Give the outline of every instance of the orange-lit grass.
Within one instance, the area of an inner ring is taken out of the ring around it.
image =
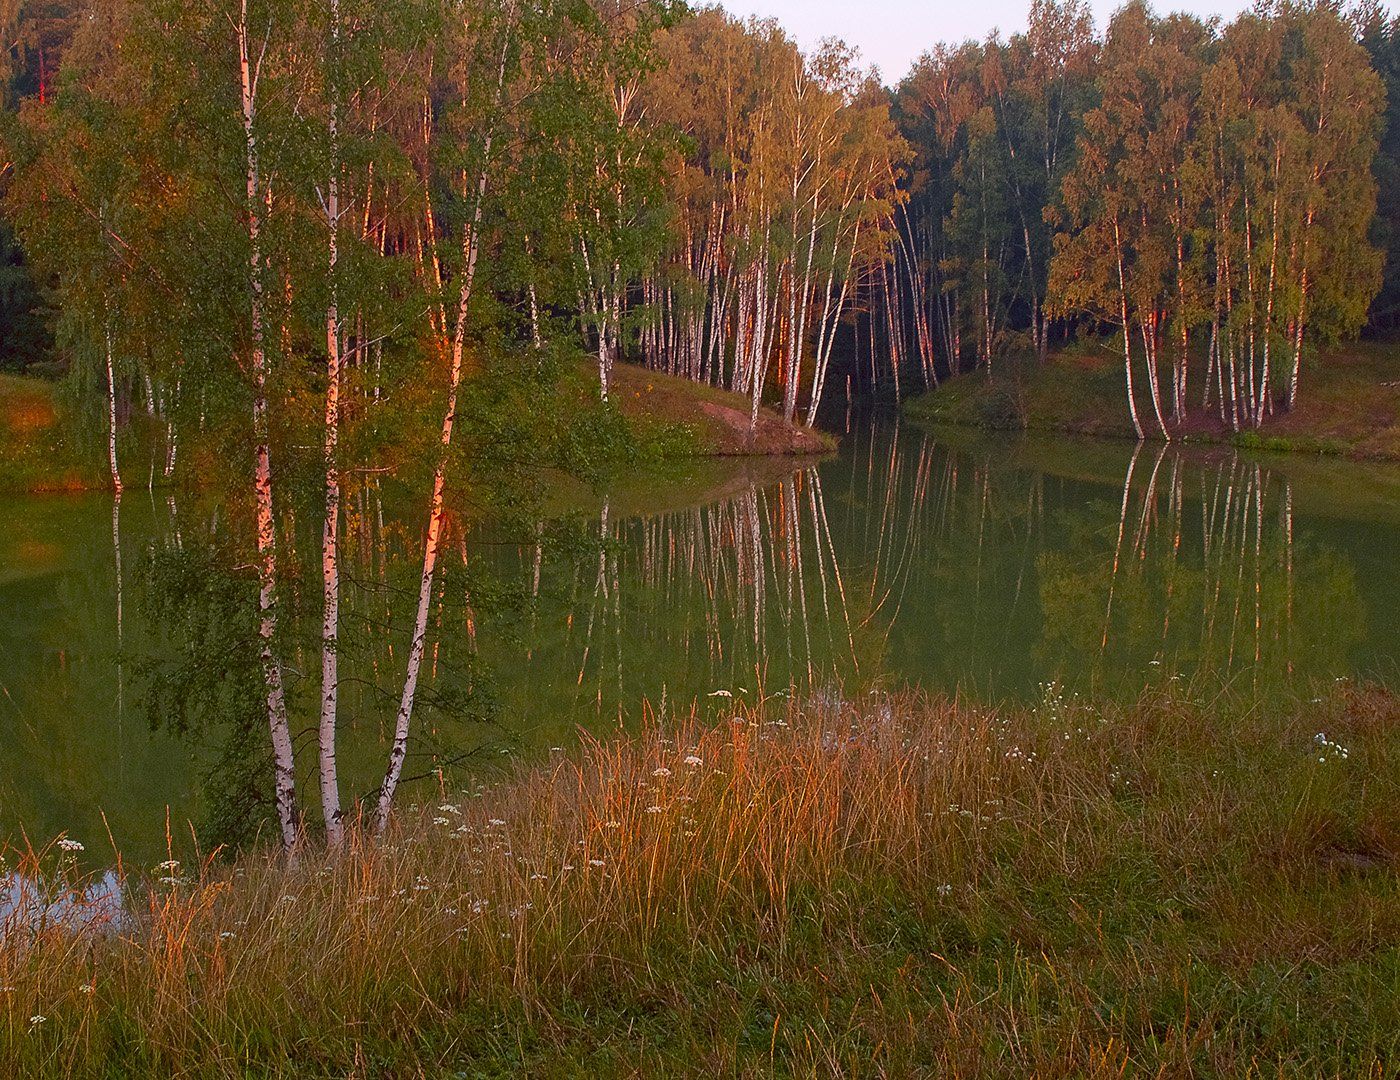
[[[1398,707],[1389,695],[1347,689],[1288,713],[1192,703],[1184,692],[1150,696],[1133,708],[1098,708],[1050,695],[1039,709],[1002,711],[911,696],[872,696],[852,704],[742,710],[716,725],[690,719],[523,769],[488,789],[405,811],[384,843],[360,834],[334,864],[307,850],[292,868],[273,856],[195,869],[187,882],[144,885],[121,932],[9,934],[0,961],[0,1056],[24,1075],[431,1075],[448,1066],[489,1075],[752,1073],[1014,1075],[1382,1075],[1387,1017],[1400,1019],[1400,983],[1378,994],[1399,967],[1400,903],[1393,879],[1400,826]],[[1316,761],[1311,736],[1323,727],[1351,753],[1346,761]]]

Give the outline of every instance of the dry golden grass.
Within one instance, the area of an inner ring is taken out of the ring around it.
[[[385,842],[361,836],[335,861],[306,850],[294,866],[267,855],[130,884],[130,913],[117,929],[11,928],[0,953],[0,1056],[17,1076],[743,1075],[1384,1076],[1400,1051],[1400,791],[1400,710],[1388,694],[1345,688],[1289,711],[1191,700],[1185,692],[1154,693],[1132,708],[1095,707],[1050,693],[1038,709],[996,710],[908,695],[740,712],[715,727],[689,719],[525,768],[482,791],[445,793],[403,815]],[[61,851],[26,856],[25,872],[53,876]]]

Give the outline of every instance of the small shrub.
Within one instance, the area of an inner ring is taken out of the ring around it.
[[[1027,427],[1023,396],[1015,384],[1000,379],[991,383],[985,396],[980,405],[979,426],[995,430],[1019,430]]]

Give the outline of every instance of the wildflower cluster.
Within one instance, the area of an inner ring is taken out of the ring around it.
[[[1343,761],[1349,759],[1349,750],[1341,744],[1329,739],[1325,733],[1319,732],[1313,737],[1313,744],[1319,763],[1326,763],[1330,761]]]

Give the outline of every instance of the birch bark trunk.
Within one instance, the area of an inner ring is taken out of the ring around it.
[[[253,382],[254,484],[258,557],[260,658],[265,682],[269,727],[274,759],[275,801],[284,848],[294,852],[301,834],[296,806],[294,757],[281,672],[275,649],[277,625],[277,562],[266,384],[268,367],[264,336],[263,254],[261,244],[262,216],[265,204],[256,133],[257,88],[260,64],[256,69],[250,51],[247,0],[242,0],[238,28],[242,113],[245,141],[247,235],[249,243],[250,347]]]
[[[109,316],[105,330],[105,351],[108,416],[108,460],[113,489],[119,498],[123,490],[123,483],[119,472],[117,450],[117,411],[115,386],[112,331]]]
[[[435,469],[419,596],[404,685],[396,717],[394,739],[377,799],[375,831],[382,833],[388,825],[395,793],[401,778],[425,647],[428,619],[432,604],[436,564],[441,545],[445,512],[445,476],[455,423],[464,354],[466,326],[480,249],[479,234],[489,182],[494,132],[486,136],[472,219],[463,231],[463,265],[459,280],[458,304],[451,346],[447,401],[441,428],[438,461]],[[497,90],[498,101],[503,91],[509,43],[508,32],[501,52]]]
[[[1131,338],[1121,238],[1118,223],[1115,219],[1114,224],[1114,235],[1120,291],[1120,313],[1124,354],[1126,387],[1130,415],[1137,438],[1141,442],[1145,436],[1137,410],[1134,391],[1131,358]]]
[[[341,492],[338,459],[340,408],[341,354],[338,302],[339,158],[339,111],[334,67],[339,44],[340,20],[338,0],[330,0],[332,64],[327,79],[330,161],[325,211],[328,231],[328,261],[329,301],[326,313],[327,365],[324,442],[325,498],[322,552],[323,590],[322,664],[322,696],[318,739],[321,801],[327,844],[333,851],[343,846],[344,834],[339,791],[336,742],[338,715],[339,533]]]

